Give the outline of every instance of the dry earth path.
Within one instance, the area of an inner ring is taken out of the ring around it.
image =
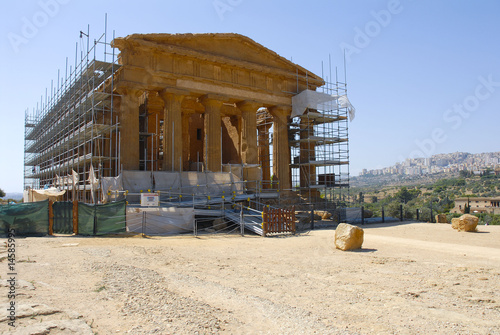
[[[9,334],[325,334],[500,334],[500,226],[479,226],[479,233],[457,233],[449,225],[411,223],[399,225],[365,225],[365,242],[361,251],[343,252],[335,249],[333,242],[334,230],[318,230],[291,237],[264,238],[253,236],[187,236],[144,238],[92,238],[70,237],[20,238],[16,241],[18,283],[16,300],[17,312],[16,328],[9,327],[5,318],[8,288],[6,259],[0,261],[0,303],[4,303],[0,316],[0,333]]]

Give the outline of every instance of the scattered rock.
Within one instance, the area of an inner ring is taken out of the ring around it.
[[[24,280],[20,279],[16,280],[16,288],[20,288],[30,290],[35,290],[35,288],[33,284]],[[10,287],[10,283],[6,280],[8,279],[0,279],[0,286],[5,287]]]
[[[476,228],[479,221],[479,218],[473,215],[467,214],[463,214],[459,219],[459,221],[457,227],[457,231],[473,232],[476,231]]]
[[[16,318],[18,319],[43,315],[50,315],[59,313],[62,311],[55,309],[43,304],[31,303],[27,304],[18,304],[16,307]],[[5,311],[4,313],[0,314],[0,322],[4,322],[4,321],[8,320],[7,313],[6,313],[8,307],[10,306],[8,302],[0,305],[0,310]]]
[[[445,214],[438,214],[435,216],[436,222],[437,223],[448,223],[447,218]]]
[[[458,227],[460,220],[459,218],[452,218],[451,223],[453,229],[458,229]]]
[[[77,246],[80,244],[78,243],[65,243],[67,244],[62,244],[63,247],[68,247]]]
[[[340,223],[335,231],[335,247],[343,251],[350,250],[361,249],[364,237],[364,232],[362,228],[348,224],[344,223]]]
[[[330,212],[326,211],[315,211],[315,215],[316,215],[320,216],[320,219],[325,220],[329,219],[333,216],[332,215]],[[316,220],[316,217],[315,218]]]
[[[55,320],[49,321],[41,322],[26,326],[22,328],[17,329],[14,331],[6,334],[13,335],[50,334],[69,334],[90,335],[94,334],[90,326],[86,324],[83,320]]]

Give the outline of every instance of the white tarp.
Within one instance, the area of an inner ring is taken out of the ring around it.
[[[347,97],[347,95],[340,95],[338,99],[339,106],[342,108],[347,108],[349,112],[350,121],[353,121],[355,117],[355,109],[352,105]]]
[[[58,186],[62,186],[71,185],[73,186],[78,184],[79,180],[79,175],[73,170],[72,169],[72,174],[64,176],[60,176],[56,174],[56,180],[55,185]]]
[[[307,108],[319,110],[323,109],[327,110],[332,108],[328,108],[328,104],[333,104],[335,109],[340,108],[348,108],[349,114],[351,121],[355,118],[355,109],[352,105],[348,99],[346,95],[336,96],[338,95],[330,95],[325,93],[309,90],[305,90],[300,93],[292,97],[292,117],[301,115],[305,112]]]
[[[169,193],[176,194],[180,193],[186,196],[197,195],[206,195],[219,196],[225,194],[229,195],[235,192],[240,195],[243,191],[243,185],[240,178],[229,172],[195,172],[191,171],[179,172],[174,172],[156,171],[152,173],[148,171],[122,171],[122,187],[118,186],[120,182],[111,178],[103,180],[102,186],[103,190],[102,194],[104,198],[109,191],[124,190],[133,193],[147,192],[149,190],[159,191],[163,194]],[[139,197],[128,194],[130,201],[135,202],[139,202]],[[154,186],[151,179],[154,178]]]
[[[193,208],[138,208],[134,208],[128,207],[126,217],[127,232],[144,233],[147,235],[163,235],[184,233],[193,231],[195,219],[195,213]]]
[[[54,201],[60,201],[62,200],[62,196],[66,193],[66,189],[61,191],[56,188],[52,187],[51,188],[45,189],[41,189],[37,190],[33,189],[28,190],[27,198],[28,202],[34,202],[43,201],[48,199]],[[26,196],[22,197],[25,198]]]
[[[207,186],[208,194],[218,194],[216,195],[225,194],[229,195],[232,194],[233,188],[233,181],[230,173],[220,172],[213,172],[207,174]]]
[[[153,174],[155,190],[160,191],[173,191],[178,192],[180,188],[180,175],[178,172],[158,171],[154,171]]]
[[[123,184],[123,188],[128,191],[132,193],[138,193],[142,191],[147,191],[153,188],[151,175],[151,171],[127,171],[122,171]]]
[[[124,190],[123,185],[122,178],[121,174],[116,177],[101,177],[101,181],[102,203],[106,203],[119,200],[123,197],[123,193],[119,192]]]
[[[207,176],[208,172],[181,172],[181,181],[182,193],[187,195],[196,194],[209,194],[207,191]]]

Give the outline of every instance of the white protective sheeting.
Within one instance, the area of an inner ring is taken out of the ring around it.
[[[155,190],[166,194],[170,192],[173,194],[182,194],[186,196],[197,195],[205,195],[218,196],[226,194],[229,195],[234,193],[239,194],[243,193],[244,188],[241,178],[229,172],[174,172],[156,171],[152,173],[148,171],[123,171],[122,176],[122,180],[104,179],[102,183],[103,193],[103,199],[109,191],[124,190],[133,193],[147,192],[149,190]],[[138,195],[127,194],[127,198],[133,202],[139,202]],[[154,178],[154,186],[151,179]],[[241,165],[239,168],[241,173]]]
[[[141,191],[145,191],[149,190],[153,188],[152,180],[150,171],[122,171],[123,184],[123,188],[128,191],[132,193],[138,193]]]
[[[66,193],[66,189],[61,191],[56,188],[52,187],[51,188],[45,189],[41,189],[37,190],[33,189],[28,190],[27,198],[28,202],[35,202],[47,200],[58,201],[62,201],[62,196]],[[22,197],[24,198],[27,196],[25,195]]]
[[[123,185],[122,176],[121,174],[116,177],[101,177],[101,197],[102,203],[107,203],[113,201],[121,200],[123,197],[123,193],[119,192],[124,190]]]
[[[240,179],[242,179],[243,175],[243,167],[244,166],[240,165],[224,164],[226,165],[222,165],[222,171],[225,172],[229,172],[231,173]]]
[[[150,171],[122,171],[123,185],[123,189],[131,193],[140,193],[141,191],[146,192],[149,190],[153,189],[152,178]],[[127,200],[131,202],[136,203],[140,202],[140,195],[127,194]]]
[[[350,121],[353,121],[355,117],[355,109],[352,105],[347,97],[347,95],[340,95],[338,99],[339,106],[342,108],[347,108],[349,112]]]
[[[321,109],[320,105],[336,100],[338,96],[334,96],[323,93],[310,90],[305,90],[300,93],[292,97],[292,117],[298,116],[303,114],[307,108],[316,109]]]
[[[355,109],[350,102],[346,95],[336,96],[338,95],[330,95],[325,93],[309,90],[305,90],[300,93],[292,97],[292,117],[295,117],[304,114],[307,108],[319,110],[327,110],[331,109],[332,103],[335,108],[348,108],[349,114],[351,121],[355,118]]]
[[[203,172],[182,172],[180,177],[181,181],[181,185],[182,193],[190,195],[193,194],[208,194],[207,189],[207,173]]]
[[[179,192],[180,188],[180,175],[178,172],[158,171],[154,171],[153,174],[155,189],[161,191],[172,191]]]
[[[193,231],[195,219],[195,213],[193,208],[175,208],[171,207],[167,208],[131,208],[127,208],[126,220],[127,232],[143,233],[147,235],[163,235],[184,233]]]
[[[213,172],[211,173],[207,173],[207,189],[210,194],[228,194],[226,195],[232,194],[233,190],[233,183],[232,174],[223,172]]]

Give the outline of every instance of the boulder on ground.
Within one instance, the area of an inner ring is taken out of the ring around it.
[[[343,251],[350,250],[361,249],[364,237],[364,232],[362,228],[345,223],[340,223],[337,227],[335,231],[335,247]]]
[[[437,223],[448,223],[447,218],[445,214],[438,214],[435,216],[436,222]]]
[[[457,231],[473,232],[476,231],[476,228],[479,221],[479,218],[473,215],[468,214],[464,214],[459,218],[459,222],[457,227]]]
[[[451,225],[453,229],[458,229],[459,221],[460,223],[460,218],[452,218],[451,221]]]

